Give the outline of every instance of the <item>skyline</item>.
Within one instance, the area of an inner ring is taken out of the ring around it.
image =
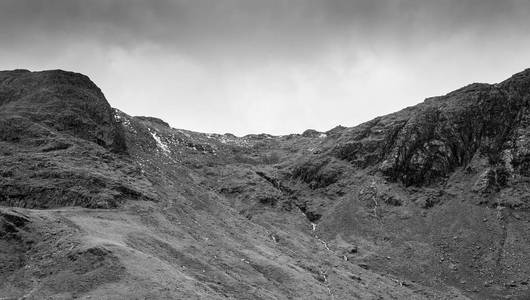
[[[0,2],[0,64],[3,69],[23,68],[32,70],[61,69],[86,74],[101,88],[111,105],[131,115],[143,115],[161,118],[173,127],[202,132],[245,134],[256,133],[283,134],[300,133],[309,128],[325,131],[338,125],[352,126],[421,102],[426,98],[444,94],[474,82],[497,83],[530,66],[530,3],[523,1],[397,1],[235,1],[106,1],[98,0],[89,2],[58,0],[42,2],[9,0]]]

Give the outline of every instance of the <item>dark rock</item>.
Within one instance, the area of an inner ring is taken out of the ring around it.
[[[278,200],[276,197],[272,196],[271,196],[263,195],[265,196],[260,196],[258,199],[259,203],[261,203],[261,204],[273,207],[277,204]]]
[[[28,217],[24,215],[17,212],[11,211],[0,211],[0,216],[6,220],[6,221],[11,223],[15,226],[18,227],[22,227],[24,226],[30,221]]]
[[[303,137],[307,137],[312,138],[319,137],[321,133],[313,129],[306,129],[302,134]]]
[[[362,281],[362,278],[359,276],[354,274],[350,274],[350,276],[349,276],[352,280],[361,281]]]
[[[137,181],[143,174],[128,172],[136,167],[129,158],[123,129],[115,117],[115,111],[110,107],[103,94],[88,77],[75,73],[57,70],[55,71],[31,72],[22,71],[0,72],[0,148],[10,151],[10,157],[0,155],[0,174],[6,175],[0,178],[0,204],[30,208],[49,208],[68,205],[75,205],[97,208],[112,208],[125,199],[147,199],[152,197],[131,187],[132,182],[145,187],[145,178]]]
[[[398,197],[393,195],[388,195],[386,194],[382,196],[382,198],[383,202],[389,205],[394,206],[401,206],[403,203],[403,201],[399,198]]]
[[[321,282],[326,282],[326,280],[327,280],[325,275],[321,274],[318,274],[316,277],[317,280]]]
[[[501,189],[507,186],[508,181],[511,176],[510,172],[503,166],[497,166],[488,168],[480,175],[478,179],[475,183],[472,188],[473,191],[483,193],[493,192],[497,192]]]
[[[308,184],[312,189],[316,189],[329,186],[330,185],[336,183],[339,179],[343,171],[343,167],[338,163],[331,159],[326,159],[322,160],[311,160],[305,161],[295,167],[291,174],[291,179],[299,179]]]
[[[423,185],[436,182],[458,168],[467,165],[476,154],[487,158],[492,165],[508,163],[523,175],[527,170],[529,145],[528,115],[530,92],[524,88],[530,81],[527,70],[498,85],[474,84],[440,97],[429,99],[417,106],[383,117],[377,118],[352,129],[344,131],[333,151],[336,157],[350,162],[354,165],[361,168],[378,165],[381,172],[391,180],[400,181],[407,185]],[[500,169],[500,185],[506,184],[508,174]],[[521,141],[517,146],[507,143],[515,137]]]
[[[126,147],[123,133],[114,117],[113,111],[99,88],[87,77],[81,74],[57,70],[53,71],[33,72],[6,71],[0,73],[0,121],[5,120],[13,121],[17,118],[22,118],[58,131],[70,134],[76,137],[90,141],[118,153],[126,153]],[[0,137],[4,140],[14,140],[5,136],[14,130],[0,125]],[[34,136],[34,129],[26,128],[20,137]]]
[[[370,268],[371,267],[367,264],[363,263],[359,263],[358,266],[366,270],[369,270]]]
[[[348,253],[353,254],[359,253],[358,252],[358,247],[356,246],[350,246],[352,247],[348,248]]]
[[[17,234],[26,224],[30,222],[29,218],[17,212],[9,210],[0,210],[0,238],[18,238]]]
[[[168,128],[170,127],[168,123],[158,118],[153,117],[141,116],[135,116],[135,118],[140,120],[154,123]]]

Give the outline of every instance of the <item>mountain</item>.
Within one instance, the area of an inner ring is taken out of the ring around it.
[[[131,116],[110,107],[101,90],[84,75],[59,70],[38,72],[19,70],[0,72],[0,298],[5,299],[468,299],[530,299],[530,112],[530,69],[497,84],[475,84],[351,128],[340,126],[324,133],[309,129],[303,133],[280,136],[262,134],[239,137],[229,134],[207,134],[171,128],[166,122],[153,117]]]

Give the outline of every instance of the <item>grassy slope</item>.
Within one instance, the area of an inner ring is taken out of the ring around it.
[[[174,129],[155,119],[131,117],[118,111],[111,112],[120,125],[118,136],[126,142],[127,154],[113,150],[113,130],[101,136],[108,142],[97,144],[98,131],[89,131],[80,136],[45,123],[21,112],[0,114],[0,121],[21,117],[17,131],[26,138],[16,140],[8,130],[0,131],[1,185],[4,205],[46,209],[2,208],[1,255],[2,264],[0,295],[9,298],[27,297],[127,299],[163,298],[312,299],[426,299],[466,298],[462,294],[478,299],[510,295],[524,299],[528,294],[528,267],[524,262],[529,257],[528,212],[509,204],[527,194],[524,176],[515,178],[511,185],[487,194],[477,194],[470,189],[487,167],[477,159],[470,164],[476,170],[470,172],[457,167],[444,181],[420,187],[409,187],[382,177],[372,154],[386,140],[382,130],[407,118],[415,109],[409,109],[351,129],[337,128],[324,135],[315,132],[281,137],[258,135],[237,138],[230,135],[210,135]],[[80,205],[87,208],[58,206]]]

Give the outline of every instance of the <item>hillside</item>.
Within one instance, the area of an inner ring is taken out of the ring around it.
[[[529,299],[530,293],[530,190],[530,69],[497,84],[474,84],[351,128],[339,126],[325,133],[312,130],[286,136],[209,134],[171,128],[166,122],[152,117],[130,116],[110,106],[99,88],[84,75],[59,70],[38,72],[19,70],[0,72],[0,299],[9,299],[477,299]]]

